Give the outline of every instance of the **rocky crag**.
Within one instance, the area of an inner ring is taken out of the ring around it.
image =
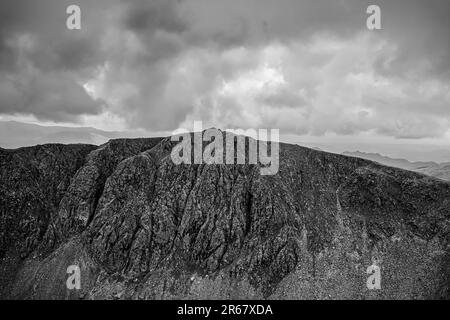
[[[450,183],[417,173],[388,167],[366,160],[318,151],[294,145],[280,144],[280,171],[274,176],[261,176],[258,165],[174,165],[170,156],[174,143],[167,138],[113,140],[99,147],[90,145],[47,145],[11,150],[0,149],[0,297],[12,299],[195,299],[199,298],[238,299],[270,298],[277,299],[450,299]],[[374,263],[381,269],[381,290],[368,290],[366,268]],[[67,268],[76,264],[81,270],[81,290],[69,290],[66,286]]]

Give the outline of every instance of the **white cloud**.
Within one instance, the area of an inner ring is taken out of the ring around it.
[[[219,127],[277,127],[288,133],[323,135],[328,132],[349,136],[361,132],[375,132],[399,138],[418,138],[442,136],[447,131],[450,113],[445,107],[448,103],[448,85],[438,80],[387,77],[376,72],[374,65],[379,57],[395,51],[395,46],[365,32],[351,39],[345,40],[324,35],[314,37],[311,41],[293,43],[289,46],[275,43],[261,48],[233,50],[217,54],[212,52],[192,53],[180,58],[179,64],[184,65],[184,75],[196,74],[188,79],[192,89],[186,101],[195,106],[180,126],[185,126],[194,120],[202,120]],[[171,82],[182,82],[187,80],[172,74]],[[170,97],[178,95],[175,89],[168,94],[166,104],[171,104]],[[225,65],[234,72],[220,72]],[[196,84],[210,81],[210,86],[203,87]]]

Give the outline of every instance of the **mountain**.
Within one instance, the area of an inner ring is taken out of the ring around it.
[[[337,141],[330,137],[307,138],[303,137],[288,135],[282,135],[282,140],[285,142],[299,144],[311,148],[319,148],[323,151],[342,154],[351,150],[363,153],[377,153],[395,159],[406,159],[411,162],[430,162],[442,163],[449,162],[450,156],[450,146],[437,144],[406,141],[394,143],[388,142],[366,140],[358,138],[349,138],[349,141]]]
[[[280,164],[278,174],[271,176],[260,175],[260,165],[186,165],[174,165],[170,155],[174,143],[169,138],[115,139],[100,146],[51,144],[10,150],[0,149],[0,278],[0,297],[24,299],[197,299],[244,299],[259,298],[284,299],[450,299],[450,183],[417,173],[385,166],[364,159],[329,153],[288,144],[280,144]],[[370,290],[366,287],[367,267],[380,266],[382,290]],[[81,272],[81,290],[69,290],[66,285],[69,266],[77,266]]]
[[[123,136],[124,132],[108,132],[89,127],[75,127],[53,126],[44,126],[14,121],[0,121],[0,147],[7,148],[15,148],[50,143],[76,144],[77,143],[94,144],[98,145],[104,143],[113,138],[117,138]]]
[[[411,162],[407,160],[403,159],[394,159],[381,155],[377,153],[368,153],[356,151],[357,152],[345,152],[342,154],[349,156],[353,156],[366,159],[377,162],[384,165],[395,167],[418,172],[438,178],[445,180],[450,180],[450,162],[437,164],[439,163],[430,161],[428,162]]]

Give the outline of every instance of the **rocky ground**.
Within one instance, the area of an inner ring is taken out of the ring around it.
[[[275,176],[261,176],[258,165],[174,165],[170,157],[173,144],[169,138],[113,140],[99,147],[90,145],[47,145],[11,150],[0,149],[0,297],[5,298],[34,299],[169,299],[226,298],[318,299],[450,299],[450,183],[417,173],[383,166],[370,161],[286,144],[280,145],[280,170]],[[374,263],[381,268],[381,290],[368,290],[366,269]],[[66,289],[67,269],[72,264],[81,268],[81,290]]]

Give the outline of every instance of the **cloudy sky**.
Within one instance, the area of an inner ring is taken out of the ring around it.
[[[180,127],[192,128],[192,120],[203,120],[205,125],[226,128],[279,128],[282,134],[308,139],[325,139],[395,141],[450,144],[450,0],[245,0],[228,1],[204,0],[178,0],[130,1],[108,0],[83,1],[69,0],[0,0],[0,119],[12,119],[37,123],[91,126],[106,130],[144,129],[150,132],[169,132]],[[366,27],[367,8],[371,3],[381,7],[382,30],[369,31]],[[77,3],[81,9],[81,30],[67,30],[66,25],[66,6]]]

